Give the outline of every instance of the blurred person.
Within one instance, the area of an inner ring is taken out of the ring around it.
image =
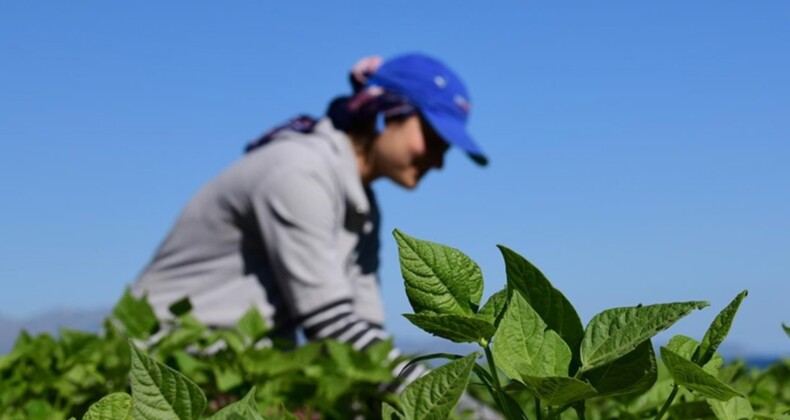
[[[386,178],[405,188],[414,189],[429,171],[442,168],[446,151],[452,146],[463,150],[478,164],[485,165],[487,158],[465,130],[470,107],[469,96],[460,78],[442,62],[423,54],[407,54],[383,61],[379,56],[359,60],[350,73],[353,95],[334,98],[322,119],[299,116],[271,130],[246,146],[245,155],[200,189],[188,203],[151,260],[132,287],[136,295],[146,295],[159,318],[169,318],[168,306],[187,296],[190,300],[194,317],[215,328],[231,328],[251,306],[263,315],[275,336],[295,339],[300,328],[308,340],[331,338],[349,343],[360,350],[389,337],[384,329],[384,314],[377,273],[379,262],[379,211],[372,185],[374,181]],[[425,372],[417,363],[401,374],[406,384]]]

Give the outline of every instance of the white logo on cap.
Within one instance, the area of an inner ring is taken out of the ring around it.
[[[445,79],[442,76],[438,75],[434,78],[435,85],[436,84],[439,88],[443,88],[445,87],[447,83]]]
[[[469,112],[470,107],[469,103],[465,97],[459,94],[455,94],[454,99],[455,103],[465,112]]]

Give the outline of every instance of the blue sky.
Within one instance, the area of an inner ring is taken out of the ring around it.
[[[331,97],[348,92],[347,69],[362,55],[422,51],[438,56],[463,75],[474,104],[469,128],[491,157],[491,167],[480,170],[457,151],[450,154],[443,172],[431,174],[417,191],[405,191],[383,181],[376,185],[384,216],[381,274],[391,331],[403,337],[425,337],[399,315],[408,311],[391,229],[460,248],[483,268],[488,296],[504,285],[504,268],[496,244],[501,243],[528,257],[574,302],[584,322],[607,307],[687,300],[710,300],[713,307],[689,316],[670,331],[700,337],[718,310],[745,287],[750,291],[726,344],[732,354],[790,353],[790,345],[779,324],[790,321],[790,80],[790,3],[783,1],[745,2],[515,2],[366,2],[4,2],[0,7],[0,248],[0,313],[21,318],[55,308],[109,308],[146,262],[187,199],[204,183],[240,156],[243,144],[278,122],[302,112],[320,114]]]

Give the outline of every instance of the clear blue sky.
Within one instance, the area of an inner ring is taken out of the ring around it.
[[[714,306],[686,318],[671,331],[700,337],[718,310],[743,288],[750,289],[727,344],[733,353],[790,353],[790,345],[779,324],[790,319],[790,4],[786,1],[608,2],[459,2],[443,0],[427,2],[100,2],[2,2],[0,12],[0,313],[22,317],[61,307],[83,308],[110,307],[146,262],[187,199],[204,183],[240,156],[244,142],[300,111],[320,114],[331,97],[347,92],[347,70],[358,57],[375,53],[386,56],[417,49],[440,57],[464,77],[474,102],[470,129],[491,157],[491,167],[481,170],[456,151],[450,155],[444,171],[430,175],[416,192],[403,191],[383,181],[376,186],[384,213],[383,281],[391,330],[404,337],[424,336],[399,315],[408,311],[391,231],[395,226],[410,234],[455,246],[474,258],[484,270],[487,296],[504,285],[504,269],[496,244],[504,244],[531,259],[574,302],[584,321],[608,307],[686,300],[710,300]]]

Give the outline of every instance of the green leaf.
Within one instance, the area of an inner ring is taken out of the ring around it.
[[[205,408],[207,402],[205,396],[196,384],[178,372],[154,360],[130,343],[132,362],[130,373],[130,378],[133,400],[133,412],[135,419],[163,420],[168,419],[198,419]]]
[[[382,404],[382,420],[401,420],[401,415],[394,407],[384,401]]]
[[[668,417],[675,419],[711,419],[715,417],[709,405],[704,401],[691,401],[689,402],[678,402],[672,405],[669,410],[670,416]]]
[[[25,411],[24,420],[49,420],[53,418],[61,418],[49,402],[42,399],[35,399],[27,401],[24,405]],[[4,420],[9,417],[3,416]]]
[[[250,339],[254,343],[261,339],[268,331],[265,321],[258,310],[252,306],[236,324],[237,330],[242,334]]]
[[[88,410],[84,415],[83,420],[125,420],[131,418],[132,412],[132,397],[125,393],[113,393],[106,396],[90,406]]]
[[[712,358],[720,344],[722,343],[728,334],[735,316],[743,299],[747,296],[748,291],[744,290],[735,297],[728,306],[723,309],[716,317],[709,327],[698,349],[692,358],[694,362],[701,366],[705,364]]]
[[[782,326],[786,334],[790,337],[790,326],[784,323],[782,323]]]
[[[508,414],[507,418],[510,420],[529,420],[522,407],[512,396],[504,392],[500,394],[500,402],[503,406],[503,410]],[[490,391],[492,395],[495,391]]]
[[[503,311],[506,307],[508,296],[507,288],[494,293],[483,306],[478,313],[478,317],[497,327],[498,327]]]
[[[306,367],[312,365],[319,356],[323,348],[323,343],[313,342],[299,347],[295,351],[284,352],[269,348],[262,349],[254,352],[249,352],[242,354],[240,362],[245,372],[253,375],[276,376],[289,374],[303,370]]]
[[[578,350],[584,334],[584,329],[578,314],[568,299],[558,290],[549,281],[538,269],[522,256],[504,246],[498,245],[505,261],[507,276],[507,284],[519,292],[542,319],[550,329],[556,331],[568,345],[572,352],[572,371],[575,371],[580,363],[580,356]]]
[[[691,361],[674,352],[666,347],[661,347],[661,356],[663,361],[676,383],[697,392],[704,397],[725,401],[737,396],[741,396],[741,394],[720,381],[716,377],[705,371],[700,367]]]
[[[185,376],[190,377],[201,369],[207,369],[207,363],[187,352],[183,350],[179,350],[172,353],[170,357],[174,359],[176,364],[177,370],[185,375]]]
[[[593,397],[597,393],[596,389],[589,384],[576,378],[564,377],[534,377],[528,376],[523,378],[527,391],[534,396],[540,398],[545,404],[555,406],[560,406]]]
[[[571,357],[571,352],[566,343],[553,331],[546,329],[546,324],[525,299],[518,293],[513,293],[508,304],[499,326],[494,335],[492,351],[496,365],[511,379],[521,380],[526,376],[567,376]]]
[[[263,420],[263,418],[260,414],[254,399],[255,393],[255,386],[242,399],[223,408],[210,417],[209,420],[243,420],[247,419],[256,420]]]
[[[222,392],[227,392],[236,387],[244,383],[244,379],[240,371],[234,368],[229,368],[216,365],[212,365],[212,370],[216,379],[216,385],[218,390]]]
[[[477,264],[459,250],[436,243],[420,240],[407,235],[396,229],[393,233],[398,244],[401,269],[405,282],[407,296],[415,313],[428,312],[440,314],[473,315],[477,310],[483,292],[483,280],[481,271]]]
[[[186,348],[199,343],[208,329],[191,314],[184,314],[179,318],[177,327],[172,329],[157,342],[154,346],[158,355],[163,358],[168,357],[171,353],[182,350]]]
[[[597,391],[597,397],[627,394],[648,391],[657,381],[657,364],[651,340],[647,340],[631,352],[607,365],[585,372],[583,376]]]
[[[152,308],[145,297],[138,299],[133,296],[129,288],[127,288],[122,297],[113,310],[113,314],[118,321],[123,325],[128,336],[132,338],[141,339],[145,339],[155,332],[159,329],[159,322]]]
[[[401,398],[404,417],[410,419],[430,420],[435,419],[446,419],[451,411],[456,405],[468,382],[471,371],[479,354],[476,352],[462,358],[444,365],[423,376],[407,386],[403,392]]]
[[[635,349],[639,344],[652,337],[659,332],[669,327],[695,309],[700,309],[709,306],[708,302],[689,302],[649,305],[609,309],[595,315],[586,328],[581,347],[582,373],[607,364],[621,357]]]
[[[361,353],[350,344],[341,342],[334,340],[326,340],[324,343],[334,365],[328,368],[342,378],[348,378],[357,381],[363,381],[375,383],[383,383],[392,380],[392,372],[384,365],[375,362],[364,353]]]
[[[719,420],[731,420],[752,419],[755,413],[751,405],[747,399],[742,397],[735,397],[725,402],[714,399],[708,399],[708,403],[713,412]]]
[[[489,340],[495,331],[494,326],[485,320],[461,315],[447,314],[435,314],[424,313],[420,314],[403,314],[412,323],[423,330],[434,335],[459,343],[466,342],[476,343],[482,340]]]
[[[693,356],[698,350],[700,343],[692,338],[682,335],[677,335],[672,337],[666,347],[673,352],[687,360],[692,361]],[[718,376],[719,370],[723,363],[723,357],[716,352],[704,366],[702,366],[703,370],[714,376]]]
[[[221,330],[217,332],[221,338],[225,343],[229,349],[237,355],[243,353],[247,346],[244,341],[244,337],[237,331],[233,330]]]
[[[172,304],[168,308],[170,313],[175,317],[179,317],[188,313],[193,309],[190,299],[187,297],[185,297],[179,300]]]

